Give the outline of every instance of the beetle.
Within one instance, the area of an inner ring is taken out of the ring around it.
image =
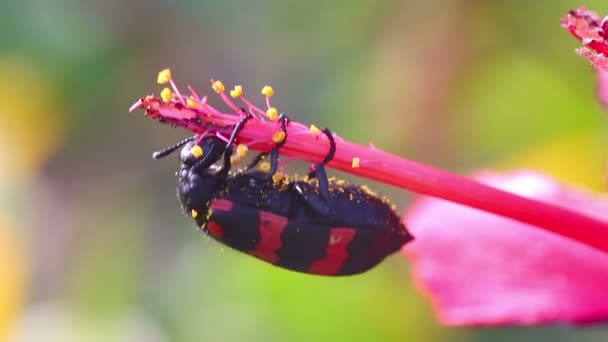
[[[263,172],[253,167],[266,155],[261,153],[248,168],[232,171],[231,158],[235,139],[249,117],[236,124],[228,143],[215,136],[208,136],[201,139],[191,137],[169,148],[155,153],[154,158],[160,158],[183,146],[180,155],[181,166],[178,175],[178,196],[185,212],[194,218],[198,227],[216,240],[230,247],[277,266],[291,270],[313,274],[331,276],[351,275],[368,271],[413,238],[387,199],[376,196],[366,187],[327,178],[324,167],[333,157],[336,147],[332,134],[327,128],[323,131],[330,143],[330,151],[324,160],[313,168],[308,176],[302,178],[276,175],[280,147],[285,143],[285,138],[270,151],[270,172]],[[201,157],[192,153],[194,146],[200,147],[204,153]],[[283,132],[287,133],[286,128],[287,119],[282,115],[281,120]]]

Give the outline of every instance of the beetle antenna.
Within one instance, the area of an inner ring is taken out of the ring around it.
[[[196,135],[191,137],[190,137],[183,140],[179,142],[174,145],[155,152],[151,155],[155,159],[160,159],[170,154],[187,143],[196,139]]]

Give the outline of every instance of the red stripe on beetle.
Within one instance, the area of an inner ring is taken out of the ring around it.
[[[276,263],[278,260],[277,252],[282,246],[281,236],[288,223],[288,218],[265,211],[260,211],[259,214],[260,219],[259,226],[260,240],[255,249],[248,254],[271,263]]]
[[[330,230],[330,235],[326,250],[325,258],[314,261],[308,270],[309,273],[324,275],[333,275],[338,273],[342,266],[349,256],[347,249],[347,247],[356,234],[356,230],[348,227],[335,227]]]
[[[235,204],[231,201],[223,199],[218,199],[214,201],[210,204],[210,208],[214,210],[226,211],[227,212],[231,211],[234,205]]]
[[[219,239],[220,238],[222,237],[223,233],[223,227],[218,223],[214,221],[209,221],[207,224],[207,229],[212,236]]]

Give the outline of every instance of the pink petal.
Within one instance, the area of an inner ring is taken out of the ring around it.
[[[567,238],[524,224],[446,201],[422,196],[407,214],[406,221],[416,240],[404,247],[404,254],[412,259],[415,277],[420,288],[430,295],[439,318],[446,324],[458,325],[532,324],[566,322],[588,322],[608,319],[608,254]],[[600,197],[579,188],[568,187],[546,176],[532,172],[521,171],[503,175],[485,172],[478,177],[479,181],[528,197],[575,209],[590,216],[608,221],[608,197]]]
[[[607,67],[602,69],[598,68],[597,69],[597,75],[598,79],[597,83],[598,91],[598,96],[600,101],[604,106],[608,106],[608,64],[607,62]]]

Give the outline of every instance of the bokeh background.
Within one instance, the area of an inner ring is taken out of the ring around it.
[[[560,28],[559,20],[566,11],[582,4],[571,1],[306,1],[130,1],[25,0],[0,2],[0,341],[524,341],[608,341],[608,328],[599,327],[579,329],[566,326],[484,329],[442,327],[435,318],[429,301],[414,288],[406,259],[395,255],[368,274],[338,279],[315,277],[284,271],[226,249],[196,232],[190,219],[182,214],[175,196],[176,157],[154,162],[150,152],[173,143],[189,134],[142,118],[142,112],[126,113],[135,99],[161,89],[155,82],[158,70],[170,66],[177,81],[207,93],[210,78],[220,78],[229,86],[240,82],[255,95],[265,83],[275,86],[274,103],[294,119],[331,128],[344,138],[365,144],[369,141],[392,153],[461,173],[487,168],[496,169],[533,168],[547,172],[563,180],[605,191],[603,180],[607,150],[608,117],[596,101],[594,72],[586,61],[572,52],[578,43]],[[370,184],[405,211],[415,195],[380,184]],[[608,13],[606,1],[594,0],[584,4],[601,13]]]

